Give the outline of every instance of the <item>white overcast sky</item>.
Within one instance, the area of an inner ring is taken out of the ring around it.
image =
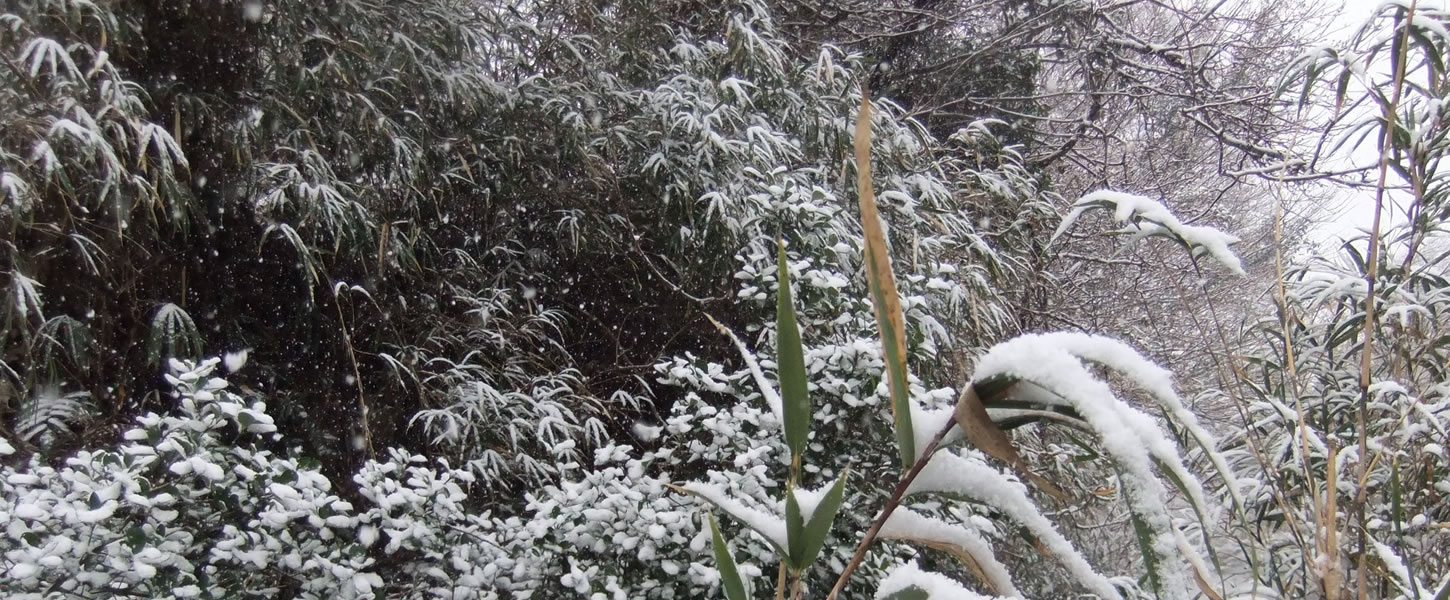
[[[1336,248],[1343,239],[1353,236],[1357,230],[1368,230],[1372,224],[1374,200],[1372,193],[1367,191],[1348,192],[1335,209],[1337,214],[1323,215],[1324,221],[1315,234],[1321,244]],[[1348,40],[1377,8],[1386,3],[1382,0],[1343,0],[1342,12],[1333,35],[1342,40]],[[1360,166],[1375,164],[1377,157],[1372,136],[1354,153],[1352,163]],[[1384,224],[1403,221],[1402,212],[1388,206],[1382,216]],[[1443,9],[1449,0],[1419,0],[1418,6],[1433,6]]]

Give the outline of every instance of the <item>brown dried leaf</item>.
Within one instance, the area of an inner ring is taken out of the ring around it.
[[[871,111],[870,100],[863,87],[862,100],[856,124],[854,148],[858,174],[858,192],[865,244],[865,260],[873,307],[881,337],[898,447],[904,466],[910,466],[915,460],[915,438],[911,421],[909,393],[907,377],[905,323],[896,283],[889,258],[885,229],[875,201],[870,167]]]
[[[1030,471],[1004,431],[992,421],[974,385],[968,385],[959,398],[954,414],[957,423],[962,429],[970,443],[987,454],[1011,466],[1019,475],[1031,481],[1042,490],[1061,502],[1070,502],[1069,496],[1054,484],[1045,478]]]

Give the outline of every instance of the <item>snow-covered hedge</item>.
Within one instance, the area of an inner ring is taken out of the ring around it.
[[[0,539],[0,595],[9,598],[92,598],[126,596],[154,598],[226,598],[294,596],[305,598],[482,598],[581,595],[598,599],[696,596],[715,580],[715,570],[688,559],[705,548],[693,508],[667,499],[662,480],[644,474],[657,455],[635,458],[629,447],[608,446],[595,453],[596,469],[572,482],[530,493],[522,517],[495,517],[468,504],[478,483],[471,471],[393,449],[385,460],[369,461],[354,476],[357,497],[346,500],[312,460],[267,450],[279,441],[264,403],[245,400],[214,375],[218,359],[198,363],[171,361],[176,407],[170,414],[141,416],[116,449],[78,453],[56,468],[37,460],[0,467],[0,521],[6,524]],[[14,462],[15,448],[0,440],[0,453]]]

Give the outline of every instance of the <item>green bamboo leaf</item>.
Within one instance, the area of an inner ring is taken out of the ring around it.
[[[1131,519],[1135,534],[1144,562],[1145,577],[1148,584],[1148,588],[1152,590],[1155,598],[1163,598],[1162,581],[1160,575],[1160,563],[1162,558],[1154,550],[1153,538],[1154,534],[1151,528],[1140,516],[1136,511],[1131,511]]]
[[[1425,35],[1425,30],[1420,28],[1411,28],[1409,31],[1416,41],[1414,42],[1422,48],[1423,55],[1427,62],[1426,64],[1431,70],[1431,77],[1445,71],[1445,67],[1442,53],[1436,46],[1429,36]]]
[[[785,518],[787,534],[787,550],[785,558],[787,564],[793,571],[801,572],[807,564],[802,560],[805,554],[806,540],[804,520],[801,510],[794,493],[795,487],[793,483],[788,485],[786,496],[786,514]]]
[[[1403,526],[1404,518],[1402,490],[1399,472],[1399,458],[1394,458],[1391,463],[1391,503],[1392,507],[1391,516],[1394,526],[1394,531],[1399,544],[1404,548],[1405,542]],[[1410,553],[1403,553],[1402,558],[1412,586],[1414,586],[1414,575],[1415,571],[1414,556]],[[1414,588],[1413,592],[1418,596],[1419,590]]]
[[[1190,503],[1199,522],[1205,549],[1207,550],[1210,560],[1216,569],[1222,569],[1218,556],[1209,534],[1211,530],[1213,522],[1209,517],[1208,507],[1199,502],[1194,501],[1193,495],[1189,493],[1189,488],[1179,475],[1161,460],[1154,458],[1154,463],[1158,466],[1158,471],[1176,487],[1184,499]]]
[[[800,562],[803,569],[814,562],[822,550],[844,497],[844,487],[850,471],[844,471],[820,501],[804,528],[804,544]],[[792,494],[791,501],[795,500]]]
[[[1308,104],[1313,86],[1319,75],[1319,68],[1315,63],[1311,62],[1305,73],[1303,86],[1298,101],[1298,105],[1302,107]]]
[[[1185,500],[1189,502],[1202,526],[1206,546],[1212,551],[1212,544],[1208,543],[1208,532],[1210,528],[1209,512],[1207,507],[1195,501],[1187,486],[1178,473],[1173,470],[1163,461],[1154,456],[1153,461],[1162,475],[1180,492]]]
[[[742,577],[726,541],[722,535],[712,514],[707,512],[707,518],[711,530],[713,551],[721,577],[722,584],[727,600],[747,600],[749,596],[748,586]]]
[[[929,600],[930,596],[928,592],[918,587],[912,586],[893,593],[881,600]]]
[[[1338,79],[1336,89],[1336,101],[1335,106],[1337,111],[1343,108],[1348,93],[1348,89],[1353,73],[1349,68],[1345,68]]]
[[[148,361],[154,366],[162,365],[165,359],[175,357],[198,359],[203,351],[203,343],[198,329],[190,315],[183,308],[171,303],[166,303],[160,307],[152,318],[147,344]]]
[[[1395,526],[1396,533],[1402,536],[1402,530],[1401,526],[1403,520],[1401,499],[1402,501],[1401,486],[1398,465],[1398,457],[1391,462],[1391,516]]]
[[[898,448],[904,468],[909,468],[915,460],[915,437],[911,419],[906,357],[905,321],[888,252],[884,227],[875,202],[870,167],[870,100],[864,93],[856,125],[855,152],[858,174],[858,192],[866,249],[866,261],[868,280],[874,310],[883,344],[883,358],[887,367],[887,376]]]
[[[778,277],[779,289],[777,295],[777,363],[783,407],[785,437],[792,454],[792,460],[799,460],[806,447],[810,427],[811,411],[810,400],[807,392],[806,375],[801,336],[791,294],[784,242],[778,238]]]

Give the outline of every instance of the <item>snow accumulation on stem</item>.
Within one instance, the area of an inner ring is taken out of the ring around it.
[[[779,395],[764,374],[755,356],[733,331],[711,318],[711,322],[723,333],[729,337],[737,348],[756,382],[767,405],[778,423],[784,423],[782,401]]]
[[[886,539],[898,539],[929,543],[944,544],[959,547],[974,559],[993,589],[1010,597],[1022,597],[1013,582],[1005,566],[997,560],[991,547],[986,540],[971,528],[951,524],[941,520],[925,516],[905,508],[897,508],[882,526],[880,536]]]
[[[803,521],[808,522],[811,520],[817,508],[822,500],[834,484],[834,480],[827,483],[815,490],[810,490],[800,487],[794,487],[793,493]]]
[[[1243,506],[1243,499],[1237,482],[1225,459],[1217,450],[1217,441],[1199,422],[1195,414],[1184,406],[1173,385],[1171,373],[1143,357],[1125,343],[1111,338],[1072,332],[1041,334],[1044,344],[1053,344],[1081,359],[1102,365],[1126,376],[1150,394],[1200,446],[1225,481],[1225,486],[1237,506]],[[1197,479],[1183,469],[1178,474],[1196,497],[1194,501],[1208,507]],[[1176,461],[1176,452],[1170,452],[1174,458],[1175,471],[1179,471],[1182,464]]]
[[[984,596],[968,590],[952,579],[937,573],[923,571],[913,562],[895,568],[880,583],[874,598],[880,600],[909,589],[915,588],[925,592],[929,600],[989,600],[993,597]]]
[[[924,409],[914,402],[911,406],[911,421],[913,425],[914,445],[916,454],[915,459],[920,460],[932,439],[943,428],[954,419],[954,406],[949,406],[933,409]],[[939,447],[947,447],[950,443],[963,438],[963,433],[960,427],[954,427],[941,442]]]
[[[721,487],[707,483],[691,482],[680,487],[701,497],[763,536],[778,549],[784,549],[788,547],[785,521],[781,516],[748,506],[730,495]]]
[[[1409,570],[1399,555],[1395,550],[1387,545],[1377,541],[1371,540],[1376,554],[1383,562],[1386,568],[1393,577],[1394,583],[1407,595],[1419,595],[1422,591],[1429,591],[1425,584],[1411,577]]]
[[[1009,480],[999,472],[980,461],[967,459],[946,450],[934,455],[907,490],[907,494],[932,492],[958,494],[976,500],[1004,513],[1027,529],[1044,544],[1083,585],[1101,597],[1113,600],[1121,600],[1121,596],[1108,579],[1096,571],[1046,517],[1039,512],[1021,484]]]
[[[1130,225],[1135,233],[1142,236],[1166,233],[1186,243],[1195,254],[1206,253],[1235,273],[1241,275],[1245,274],[1239,259],[1228,246],[1241,241],[1237,237],[1211,227],[1184,224],[1162,204],[1149,198],[1133,194],[1108,190],[1101,190],[1087,194],[1079,199],[1050,239],[1055,240],[1075,224],[1082,214],[1094,208],[1113,207],[1115,221]]]
[[[1183,597],[1187,589],[1177,552],[1171,520],[1164,502],[1166,491],[1154,472],[1153,457],[1178,474],[1182,465],[1175,449],[1152,418],[1119,400],[1109,386],[1092,375],[1078,358],[1069,353],[1060,340],[1050,335],[1026,335],[995,346],[979,360],[973,381],[1006,376],[1035,384],[1052,392],[1077,411],[1095,432],[1101,444],[1119,467],[1119,477],[1131,506],[1150,531],[1150,550],[1160,558],[1159,582],[1166,597]]]

